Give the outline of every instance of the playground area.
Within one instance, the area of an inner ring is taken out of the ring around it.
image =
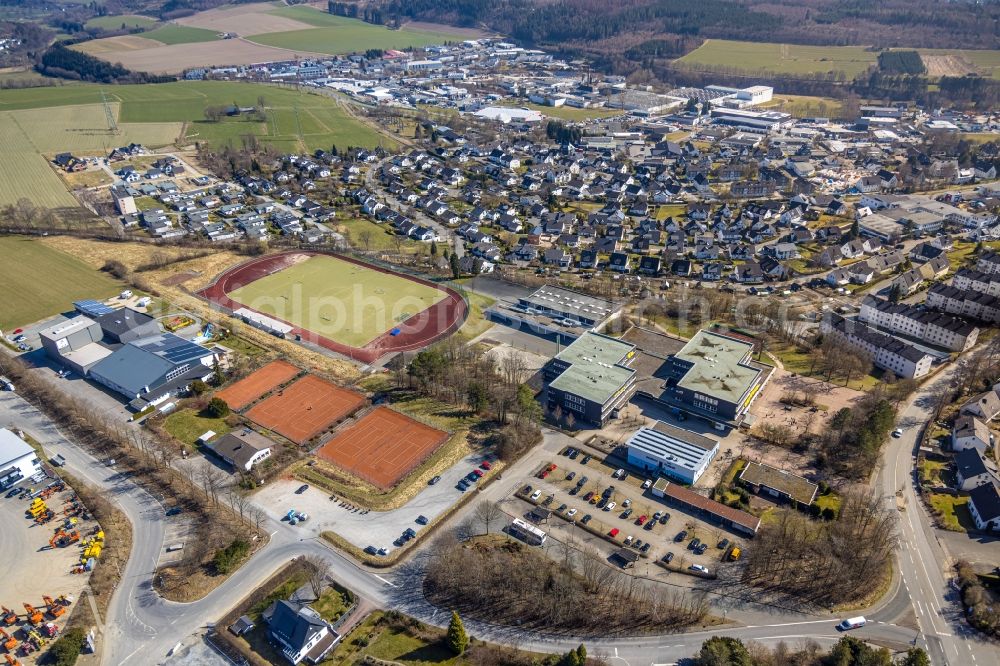
[[[346,389],[313,375],[307,375],[252,407],[245,415],[251,420],[263,427],[273,431],[300,445],[316,437],[363,406],[367,400],[361,394]]]
[[[300,370],[288,362],[277,360],[271,362],[242,379],[217,392],[216,397],[222,398],[232,410],[237,411],[242,409],[269,392],[291,380],[299,374]]]
[[[385,490],[394,486],[448,440],[448,433],[424,424],[386,407],[377,407],[328,441],[316,452],[319,458],[328,461]]]
[[[317,252],[291,251],[253,259],[231,268],[219,275],[213,283],[199,293],[204,298],[231,311],[246,308],[288,324],[292,330],[285,335],[314,344],[357,360],[370,363],[389,353],[421,348],[457,330],[465,320],[468,308],[465,300],[455,291],[421,278],[404,275],[348,257]]]

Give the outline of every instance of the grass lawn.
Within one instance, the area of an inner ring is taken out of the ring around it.
[[[690,65],[705,69],[716,67],[726,67],[748,71],[799,74],[822,72],[844,72],[847,78],[853,78],[877,62],[877,54],[861,46],[809,46],[774,43],[760,43],[712,39],[707,39],[700,47],[677,61],[683,65]]]
[[[112,31],[121,29],[123,26],[127,29],[140,28],[147,29],[159,23],[156,19],[137,15],[113,15],[111,16],[103,16],[92,18],[85,23],[85,27],[89,29],[96,28]]]
[[[968,507],[968,496],[954,496],[942,493],[928,493],[928,500],[945,529],[952,531],[961,532],[976,528]]]
[[[265,349],[242,338],[237,335],[231,335],[217,341],[217,343],[244,355],[252,358],[266,353]]]
[[[363,346],[398,323],[446,298],[445,292],[400,276],[386,273],[328,256],[313,256],[300,263],[251,283],[228,294],[234,300],[254,309],[341,343],[356,347]]]
[[[0,312],[0,330],[7,330],[18,326],[32,323],[72,309],[72,301],[86,299],[105,299],[120,292],[122,284],[105,274],[94,270],[76,258],[34,240],[18,237],[0,237],[0,281],[7,296]]]
[[[167,45],[171,45],[215,41],[219,39],[218,31],[194,27],[172,24],[168,24],[151,31],[143,33],[143,37],[155,40]]]
[[[923,459],[919,464],[919,473],[921,481],[929,483],[932,485],[943,485],[944,481],[943,476],[949,467],[946,462]]]
[[[231,427],[227,425],[225,419],[212,418],[190,409],[182,409],[167,416],[164,422],[164,427],[172,436],[186,445],[194,445],[197,439],[206,432],[210,430],[215,432],[219,436],[226,434],[231,431]]]
[[[465,295],[469,302],[469,312],[466,321],[456,334],[463,339],[470,340],[488,330],[493,326],[493,322],[487,320],[484,316],[483,311],[496,303],[495,299],[473,292],[465,292]]]
[[[762,108],[777,109],[791,114],[796,117],[838,117],[842,109],[842,101],[832,98],[812,96],[782,95],[776,97],[770,102],[762,106]]]
[[[432,636],[437,636],[437,640],[433,642],[413,636],[386,622],[380,622],[384,615],[383,611],[376,611],[354,630],[331,654],[328,659],[323,662],[324,666],[346,666],[361,662],[365,654],[379,659],[411,666],[424,666],[428,664],[436,664],[441,666],[456,665],[466,663],[464,659],[457,657],[448,650],[443,639],[443,632],[429,627],[421,627],[421,634],[427,633]]]
[[[680,217],[685,215],[687,210],[686,204],[665,204],[657,207],[655,216],[658,221],[663,221],[670,217]]]
[[[75,124],[65,129],[63,139],[79,136],[97,144],[101,149],[110,138],[99,133],[83,133],[78,130],[105,126],[101,96],[102,89],[110,101],[120,103],[119,124],[124,136],[115,137],[115,143],[134,141],[150,144],[139,132],[157,131],[160,138],[167,128],[180,127],[179,123],[188,123],[186,140],[217,144],[239,143],[243,134],[251,133],[283,150],[299,151],[348,145],[374,147],[380,144],[393,147],[393,140],[349,115],[331,98],[320,94],[269,85],[220,81],[183,81],[163,84],[125,85],[103,85],[81,84],[53,87],[7,90],[0,97],[0,111],[30,110],[75,105],[95,105],[100,114],[85,125]],[[205,107],[223,105],[256,106],[260,97],[265,99],[267,117],[263,123],[247,116],[228,118],[216,123],[206,122],[204,113]],[[14,125],[0,117],[0,139],[4,139]],[[179,130],[166,140],[153,145],[165,145],[175,140]],[[29,114],[44,119],[44,114]]]
[[[504,100],[500,105],[524,108],[534,110],[549,118],[574,122],[578,122],[593,119],[599,119],[622,115],[623,111],[617,109],[599,108],[579,108],[567,106],[555,107],[527,102],[523,100]]]
[[[809,352],[791,344],[783,343],[771,343],[765,349],[780,360],[785,370],[803,376],[826,381],[826,377],[818,362],[814,370],[810,370],[812,363],[812,356]],[[846,387],[856,390],[863,391],[871,390],[880,380],[874,375],[866,375],[862,377],[853,377]],[[843,379],[835,376],[831,381],[834,385],[843,386]]]
[[[369,49],[400,49],[438,44],[457,39],[454,34],[405,28],[393,30],[359,20],[334,15],[308,7],[284,7],[270,12],[276,15],[292,18],[317,27],[307,29],[260,34],[247,37],[252,42],[275,47],[331,54],[363,52]]]
[[[954,272],[965,265],[970,258],[974,254],[976,243],[968,242],[955,242],[953,251],[946,253],[949,263],[951,272]]]
[[[364,218],[338,220],[337,225],[348,238],[353,247],[366,250],[387,250],[395,248],[394,235],[388,225],[381,225]],[[414,240],[404,239],[402,245],[412,244]],[[366,236],[368,243],[362,242],[362,236]]]
[[[821,511],[828,508],[839,514],[841,503],[841,497],[832,491],[826,495],[816,495],[815,503]]]
[[[324,619],[330,622],[334,622],[338,619],[350,608],[352,601],[350,593],[343,589],[332,588],[328,588],[321,594],[319,599],[312,604],[313,609],[317,611]]]

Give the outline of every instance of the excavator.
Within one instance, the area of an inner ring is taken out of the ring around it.
[[[0,639],[2,639],[4,648],[7,652],[12,653],[15,651],[19,641],[13,637],[0,627]]]
[[[27,614],[27,619],[30,624],[36,626],[40,624],[44,619],[43,613],[37,610],[29,603],[24,603],[23,605]]]
[[[50,540],[50,548],[65,547],[79,541],[80,537],[79,533],[76,529],[71,532],[67,532],[62,529],[59,529]]]
[[[0,606],[0,609],[2,609],[2,620],[4,625],[9,626],[14,625],[17,621],[18,617],[17,613],[10,609],[4,606]]]
[[[53,619],[58,618],[65,613],[65,607],[57,603],[49,596],[42,596],[43,600],[47,607],[47,612]]]

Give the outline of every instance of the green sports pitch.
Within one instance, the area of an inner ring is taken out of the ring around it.
[[[320,255],[304,256],[295,263],[227,293],[229,298],[249,308],[348,346],[361,348],[400,323],[445,299],[447,295],[444,291],[409,279],[332,257]]]

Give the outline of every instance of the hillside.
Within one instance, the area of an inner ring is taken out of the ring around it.
[[[619,0],[613,3],[602,0],[366,0],[359,2],[329,2],[334,13],[356,12],[376,22],[435,21],[467,26],[485,25],[526,43],[600,55],[623,64],[624,52],[654,53],[659,57],[676,57],[690,51],[707,38],[819,45],[870,45],[886,47],[942,48],[996,48],[1000,3],[941,3],[936,0],[884,0],[876,4],[859,0],[701,0],[695,2],[680,0]]]

